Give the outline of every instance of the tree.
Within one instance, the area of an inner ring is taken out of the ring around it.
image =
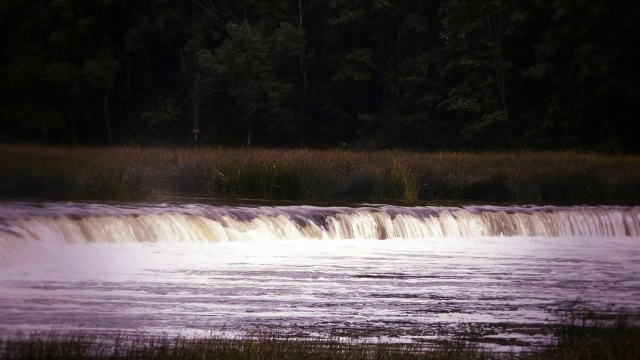
[[[638,95],[637,81],[640,77],[635,61],[639,56],[638,47],[634,44],[640,40],[640,29],[635,18],[640,15],[640,5],[634,2],[592,1],[588,2],[539,0],[534,3],[533,10],[540,14],[550,14],[547,21],[543,22],[541,34],[535,45],[536,62],[526,71],[544,90],[544,96],[540,99],[543,105],[539,122],[531,126],[530,137],[547,139],[547,146],[579,148],[597,148],[608,151],[617,150],[638,151],[628,129],[628,124],[636,120],[627,109],[634,106]]]
[[[329,2],[326,16],[323,42],[327,53],[323,54],[329,70],[329,81],[326,85],[325,94],[329,108],[336,121],[332,126],[341,128],[343,141],[351,141],[361,137],[363,143],[370,142],[370,138],[379,124],[380,116],[386,107],[388,99],[384,82],[387,69],[386,58],[389,52],[394,30],[393,19],[399,10],[396,3],[385,0],[365,1],[335,0]]]
[[[298,34],[306,34],[304,29],[305,21],[305,14],[313,7],[314,1],[308,0],[292,0],[294,1],[286,0],[277,6],[298,30]],[[300,147],[304,147],[305,139],[305,123],[307,122],[306,107],[306,103],[309,85],[309,82],[305,59],[306,51],[298,55],[298,65],[302,82],[302,86],[300,91],[299,122],[300,136],[299,134]],[[293,6],[291,6],[291,2],[294,2]]]
[[[640,23],[640,2],[533,0],[529,2],[452,0],[275,0],[271,2],[255,0],[98,0],[13,0],[0,3],[0,141],[101,144],[107,142],[186,144],[196,131],[201,143],[289,146],[335,146],[345,142],[360,148],[412,147],[417,149],[554,148],[639,152],[640,146],[628,125],[636,120],[631,109],[638,99]]]
[[[510,38],[516,35],[518,27],[527,17],[526,11],[512,2],[500,0],[488,2],[467,0],[447,0],[442,3],[440,11],[442,27],[442,38],[445,44],[445,55],[448,64],[444,69],[445,75],[451,84],[448,91],[448,97],[441,105],[463,118],[466,136],[471,139],[491,139],[495,146],[513,146],[515,138],[513,120],[509,104],[509,99],[512,71],[516,65],[510,59]]]
[[[2,74],[0,87],[4,93],[0,100],[1,108],[0,115],[3,121],[3,138],[9,141],[21,140],[25,138],[41,141],[51,141],[58,130],[64,127],[65,122],[64,113],[57,108],[55,102],[50,101],[53,94],[47,80],[48,56],[48,34],[51,18],[47,6],[43,2],[20,0],[13,2],[2,2],[0,9],[1,25],[4,29],[2,37],[3,52],[2,65]]]
[[[378,141],[387,146],[393,146],[398,143],[417,148],[437,148],[448,142],[446,121],[442,121],[443,114],[436,109],[442,98],[444,90],[441,77],[442,57],[440,34],[440,26],[436,20],[439,8],[439,2],[401,1],[397,17],[394,21],[396,28],[396,35],[394,41],[390,43],[390,49],[387,64],[388,70],[384,80],[387,93],[389,97],[388,105],[385,109],[380,123],[383,135]]]
[[[257,28],[245,22],[239,24],[233,23],[228,24],[229,36],[216,51],[204,50],[200,52],[199,63],[208,78],[206,82],[225,87],[225,92],[233,101],[238,114],[238,124],[246,127],[246,146],[253,145],[253,129],[257,118],[269,118],[268,126],[272,129],[280,129],[289,130],[295,127],[292,123],[295,112],[289,107],[293,100],[294,86],[292,78],[284,76],[288,64],[303,53],[304,45],[304,35],[288,23],[283,23],[271,34],[264,34]]]

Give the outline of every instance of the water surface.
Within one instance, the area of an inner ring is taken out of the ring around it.
[[[0,205],[0,334],[7,337],[18,332],[44,329],[192,334],[222,333],[232,335],[274,330],[293,335],[410,341],[432,340],[471,330],[488,340],[507,345],[542,342],[550,334],[546,325],[558,321],[556,312],[577,300],[595,309],[640,313],[640,208],[619,207],[399,207],[395,206],[325,207],[296,206],[272,207],[188,205],[118,205],[55,203],[5,203]]]

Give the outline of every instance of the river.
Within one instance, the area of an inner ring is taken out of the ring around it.
[[[41,330],[197,335],[214,334],[232,336],[272,331],[289,336],[335,337],[371,341],[431,341],[471,332],[483,341],[508,347],[539,344],[550,336],[549,324],[558,323],[558,312],[576,303],[605,312],[640,313],[640,207],[593,206],[558,207],[550,206],[403,206],[360,204],[349,206],[269,206],[197,204],[115,204],[44,202],[0,202],[0,337]]]

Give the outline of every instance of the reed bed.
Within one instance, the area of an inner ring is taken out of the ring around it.
[[[640,328],[631,324],[626,317],[618,315],[612,318],[591,313],[585,313],[564,320],[555,328],[555,336],[548,344],[519,351],[498,351],[482,345],[474,338],[474,334],[464,334],[462,338],[427,344],[376,342],[362,343],[332,339],[319,339],[289,338],[273,334],[229,338],[212,336],[207,338],[161,337],[138,335],[102,335],[82,333],[45,333],[0,340],[0,358],[8,360],[37,359],[178,359],[251,359],[255,360],[270,359],[302,359],[307,360],[322,359],[377,360],[410,359],[534,359],[608,359],[628,360],[640,358]]]
[[[285,359],[323,360],[338,359],[389,359],[482,359],[489,358],[481,351],[461,343],[427,350],[414,345],[382,344],[366,344],[346,343],[333,340],[294,340],[265,335],[260,337],[239,339],[211,338],[204,339],[188,338],[151,338],[124,336],[114,339],[107,339],[94,335],[66,334],[51,335],[6,341],[0,355],[4,359],[10,360],[27,359],[160,359],[266,359],[280,360]]]
[[[636,204],[640,202],[640,156],[568,152],[447,152],[421,153],[406,151],[377,151],[253,149],[104,147],[98,148],[68,148],[22,145],[0,145],[0,198],[36,198],[80,200],[139,200],[162,199],[170,195],[206,197],[237,196],[260,199],[313,200],[357,200],[438,201],[442,200],[492,202],[535,203],[597,203]]]

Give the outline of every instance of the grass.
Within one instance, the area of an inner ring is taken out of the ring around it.
[[[640,328],[629,319],[629,315],[623,314],[612,315],[600,313],[584,308],[575,308],[562,314],[561,321],[556,330],[554,339],[545,349],[541,349],[530,354],[529,358],[534,360],[541,359],[640,359]]]
[[[640,202],[640,156],[616,155],[570,152],[490,152],[486,153],[452,152],[420,153],[405,151],[389,151],[367,152],[336,150],[222,149],[148,148],[126,147],[66,148],[24,145],[0,145],[0,197],[13,199],[32,198],[83,200],[138,200],[161,199],[169,194],[204,197],[219,196],[240,196],[259,199],[314,200],[418,200],[437,201],[442,200],[527,203],[601,203],[636,204]]]
[[[519,352],[498,352],[465,340],[454,340],[425,345],[413,343],[361,343],[340,341],[333,339],[293,339],[271,334],[238,338],[233,339],[213,336],[208,338],[162,337],[135,335],[102,335],[79,333],[44,333],[0,341],[0,358],[8,360],[29,359],[239,359],[302,359],[306,360],[323,359],[372,359],[381,360],[390,359],[556,359],[640,359],[640,328],[632,325],[625,316],[616,316],[612,318],[584,311],[565,319],[558,325],[554,338],[548,345]]]
[[[428,350],[431,359],[482,359],[487,358],[481,351],[459,344],[452,345],[437,349],[424,350],[414,345],[378,344],[364,344],[346,343],[333,340],[293,340],[266,335],[252,338],[230,339],[214,337],[205,339],[187,338],[151,338],[122,336],[110,341],[94,335],[90,336],[75,334],[61,334],[6,341],[0,356],[4,359],[167,359],[302,359],[308,360],[319,359],[423,359]]]

